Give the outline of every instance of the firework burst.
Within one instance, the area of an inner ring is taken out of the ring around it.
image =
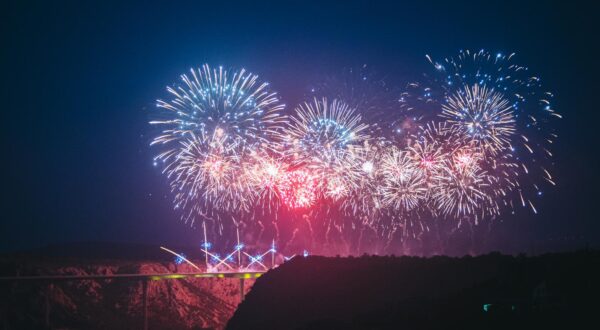
[[[462,132],[468,138],[473,141],[485,151],[495,155],[511,147],[511,140],[516,131],[515,126],[515,120],[511,106],[506,98],[502,94],[489,89],[485,86],[480,86],[476,84],[472,86],[465,86],[454,94],[450,95],[447,100],[442,106],[442,111],[441,116],[446,119],[448,123],[452,125]]]
[[[239,171],[238,163],[235,156],[216,146],[204,148],[204,143],[193,134],[188,141],[181,141],[181,149],[177,155],[173,156],[172,160],[165,165],[164,170],[170,183],[171,189],[174,195],[175,208],[183,210],[182,218],[193,222],[194,216],[211,209],[216,205],[220,207],[240,207],[240,201],[234,195],[235,190],[231,187],[226,188],[225,183],[238,184],[233,181]]]
[[[426,177],[423,169],[419,166],[419,162],[407,151],[401,151],[396,148],[392,148],[382,157],[380,173],[382,177],[382,181],[379,187],[379,192],[383,206],[406,212],[416,208],[427,198],[428,192]]]
[[[373,145],[367,143],[360,148],[356,148],[352,151],[350,160],[346,164],[347,169],[344,172],[352,187],[348,194],[341,205],[343,211],[347,214],[356,217],[362,217],[368,219],[369,224],[377,221],[378,212],[382,207],[377,194],[377,190],[379,179],[380,156],[388,147],[380,140],[375,140],[377,144]]]
[[[480,165],[487,172],[494,177],[494,194],[501,204],[512,207],[517,203],[529,207],[537,214],[532,198],[541,195],[544,182],[551,185],[555,184],[550,171],[553,162],[550,148],[557,137],[552,124],[555,119],[563,117],[552,106],[553,94],[543,89],[541,79],[535,75],[531,75],[528,68],[515,63],[515,53],[507,55],[501,53],[493,54],[483,50],[476,52],[466,50],[461,52],[455,57],[446,58],[442,61],[434,61],[430,56],[426,57],[434,67],[436,74],[432,76],[436,92],[430,95],[430,99],[443,105],[440,116],[463,130],[466,136],[478,143],[485,155]]]
[[[277,189],[281,197],[284,204],[291,209],[299,209],[308,208],[315,204],[318,198],[319,184],[318,179],[306,171],[300,170],[294,170],[292,171],[286,172],[278,182]]]
[[[241,176],[251,188],[249,194],[254,204],[259,205],[268,210],[272,210],[278,207],[280,200],[279,192],[277,188],[280,180],[283,178],[289,169],[289,166],[278,157],[270,155],[264,152],[260,153],[255,152],[242,161],[243,172]]]
[[[489,196],[485,193],[490,184],[487,174],[476,163],[469,161],[465,162],[464,156],[460,156],[452,159],[448,159],[443,167],[441,172],[434,177],[431,192],[431,197],[437,210],[442,214],[449,215],[459,218],[462,216],[472,216],[484,215],[495,208],[488,208],[489,200]]]
[[[437,123],[431,122],[419,129],[417,134],[412,137],[413,143],[407,148],[411,153],[413,159],[418,167],[428,179],[443,170],[445,159],[454,152],[461,144],[460,138],[453,129],[444,123]]]
[[[352,108],[343,102],[335,99],[330,102],[324,98],[305,103],[296,108],[296,115],[292,117],[290,125],[281,137],[285,148],[284,152],[294,164],[302,164],[320,173],[327,172],[333,167],[343,164],[349,157],[353,149],[360,148],[370,137],[364,133],[369,126],[361,122],[361,116]]]
[[[270,219],[279,238],[278,218],[306,220],[293,222],[292,242],[297,235],[299,222],[305,224],[312,240],[320,235],[329,243],[332,236],[345,243],[347,232],[356,228],[367,229],[391,240],[396,232],[415,238],[437,225],[435,219],[455,219],[449,225],[499,216],[505,207],[512,209],[517,203],[536,211],[532,197],[542,194],[542,183],[555,184],[549,168],[552,163],[550,147],[557,136],[552,130],[551,121],[561,116],[552,109],[552,94],[542,91],[540,78],[528,75],[528,69],[513,63],[513,55],[463,51],[458,56],[437,62],[427,57],[436,70],[426,83],[409,84],[405,92],[400,93],[380,79],[371,80],[362,69],[336,82],[328,82],[312,94],[334,98],[315,98],[298,106],[289,120],[281,114],[284,107],[274,93],[254,75],[243,70],[237,71],[211,68],[206,65],[181,77],[180,83],[167,88],[170,100],[156,102],[160,112],[151,124],[162,129],[150,144],[159,149],[154,161],[168,178],[176,209],[182,210],[182,218],[191,222],[213,212],[239,218],[233,223],[250,227],[254,221],[262,229]]]
[[[294,166],[304,168],[309,171],[317,178],[324,183],[320,187],[323,191],[324,197],[337,201],[348,196],[359,187],[361,178],[365,175],[364,166],[368,171],[369,165],[364,150],[369,147],[370,136],[365,133],[369,126],[361,122],[361,116],[356,114],[355,110],[339,100],[315,99],[313,101],[302,104],[296,110],[296,115],[291,117],[291,123],[279,138],[282,142],[284,158]]]
[[[162,149],[154,159],[155,164],[161,164],[175,194],[175,206],[184,209],[184,218],[193,222],[194,214],[205,208],[224,209],[236,208],[248,204],[246,197],[249,183],[241,177],[241,162],[248,154],[269,147],[270,135],[281,128],[286,119],[279,114],[283,107],[275,93],[268,90],[268,83],[259,82],[258,77],[243,70],[237,71],[211,68],[205,64],[202,68],[190,70],[190,76],[183,74],[180,83],[166,88],[172,99],[167,101],[161,100],[157,101],[161,119],[154,120],[149,123],[161,127],[161,132],[150,144]]]

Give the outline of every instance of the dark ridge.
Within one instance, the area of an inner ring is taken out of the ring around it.
[[[417,257],[365,256],[356,258],[298,257],[267,273],[259,279],[229,322],[227,329],[465,329],[569,329],[596,320],[597,300],[600,295],[600,253],[596,251],[580,251],[570,253],[548,254],[534,257],[501,255],[496,253],[475,257],[468,256],[460,258],[443,257],[421,258]]]

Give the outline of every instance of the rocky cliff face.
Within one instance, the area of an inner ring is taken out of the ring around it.
[[[31,282],[5,283],[0,284],[2,326],[9,329],[44,328],[47,318],[52,329],[128,329],[143,328],[143,281],[126,279],[114,279],[112,280],[100,280],[70,281],[49,283]],[[148,282],[148,321],[150,329],[166,329],[223,328],[233,313],[240,300],[240,280],[228,278],[199,278],[197,279],[167,279]],[[14,262],[3,262],[0,276],[65,275],[126,274],[182,273],[195,271],[186,265],[174,265],[174,263],[109,261],[86,264],[72,260],[59,262],[55,261],[41,260],[19,265]],[[251,287],[255,280],[245,279],[244,286],[246,293]]]

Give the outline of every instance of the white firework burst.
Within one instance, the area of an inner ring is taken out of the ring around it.
[[[428,192],[426,177],[423,170],[410,152],[398,150],[397,148],[392,148],[383,155],[380,169],[381,181],[378,192],[381,197],[381,201],[384,207],[390,207],[397,210],[405,211],[409,211],[414,209],[427,198]]]
[[[457,129],[474,142],[484,151],[495,155],[511,147],[511,143],[512,136],[516,133],[515,120],[512,108],[507,98],[501,93],[495,91],[483,85],[475,84],[471,86],[466,85],[447,98],[446,102],[442,106],[441,117],[445,118],[447,122]]]
[[[271,148],[271,136],[285,125],[286,119],[280,113],[284,106],[280,103],[276,93],[270,91],[267,83],[260,82],[257,76],[244,71],[225,70],[221,67],[213,69],[206,65],[200,68],[190,70],[190,75],[182,75],[180,84],[166,88],[171,97],[170,101],[158,100],[156,105],[161,111],[150,124],[160,127],[161,131],[150,144],[162,150],[154,158],[155,164],[163,167],[175,195],[175,207],[184,209],[183,216],[186,220],[194,221],[194,213],[201,213],[208,209],[227,209],[232,212],[248,204],[247,195],[248,183],[241,174],[241,162],[252,153]]]

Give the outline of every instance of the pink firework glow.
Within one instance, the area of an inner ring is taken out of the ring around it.
[[[295,170],[286,173],[282,176],[277,185],[277,189],[279,192],[283,203],[288,207],[292,209],[298,209],[311,207],[317,201],[318,183],[315,177],[303,170]]]

